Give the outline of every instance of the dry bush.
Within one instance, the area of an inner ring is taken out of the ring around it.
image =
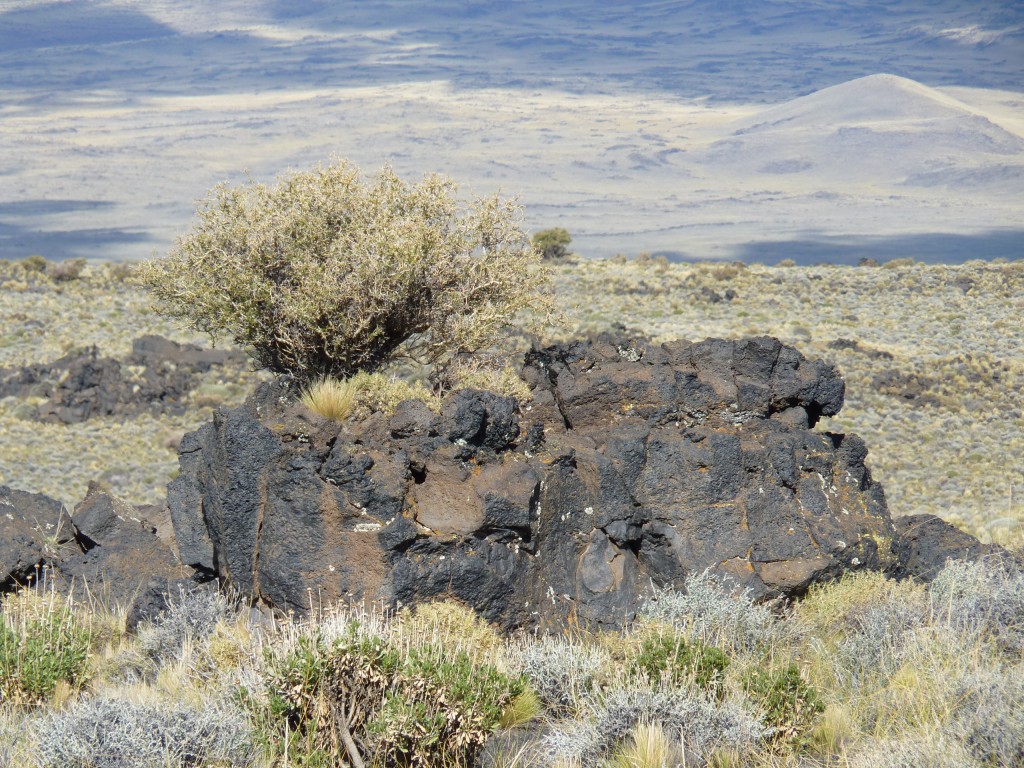
[[[50,712],[34,724],[34,732],[39,745],[39,765],[43,768],[122,768],[129,765],[139,768],[196,768],[207,765],[255,766],[257,758],[251,739],[251,730],[243,715],[231,705],[220,702],[208,702],[200,709],[181,703],[138,703],[120,698],[92,698],[81,700],[66,710]]]
[[[222,185],[214,189],[199,208],[197,222],[167,256],[140,266],[140,277],[161,304],[163,312],[213,336],[225,334],[249,351],[258,366],[308,382],[323,376],[345,377],[381,368],[400,354],[407,354],[433,364],[460,350],[474,350],[490,344],[522,308],[549,309],[540,291],[547,278],[537,253],[520,227],[521,207],[492,195],[461,206],[452,180],[430,175],[417,184],[405,183],[387,166],[370,182],[346,161],[340,161],[281,178],[274,187],[253,182],[237,187]]]

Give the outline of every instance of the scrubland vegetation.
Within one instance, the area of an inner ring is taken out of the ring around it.
[[[814,588],[803,600],[788,606],[758,604],[705,574],[691,577],[684,591],[658,591],[633,627],[621,633],[570,632],[558,637],[501,636],[462,606],[443,602],[386,616],[372,610],[319,609],[309,621],[271,621],[230,600],[204,591],[179,595],[160,618],[126,635],[123,614],[87,599],[65,600],[42,585],[6,597],[0,639],[0,766],[82,768],[209,766],[473,765],[476,759],[497,766],[817,766],[1015,766],[1024,758],[1024,578],[995,563],[951,563],[929,587],[865,572]]]

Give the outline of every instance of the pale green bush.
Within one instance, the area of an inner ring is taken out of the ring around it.
[[[356,168],[341,160],[281,178],[274,187],[254,182],[239,187],[218,185],[200,206],[196,223],[166,257],[142,265],[139,278],[151,289],[166,314],[212,336],[225,335],[247,348],[258,366],[308,382],[327,375],[344,379],[359,371],[375,371],[403,353],[435,365],[459,350],[471,351],[490,344],[522,308],[548,309],[540,290],[547,279],[536,250],[520,228],[521,207],[492,195],[461,205],[454,181],[430,175],[417,184],[405,183],[387,166],[372,180],[364,180]]]

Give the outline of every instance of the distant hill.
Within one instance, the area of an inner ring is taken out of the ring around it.
[[[711,144],[699,157],[701,162],[740,173],[775,175],[801,174],[827,178],[833,181],[855,181],[916,186],[978,187],[983,185],[1021,192],[1024,175],[1024,138],[1001,127],[981,111],[916,81],[889,74],[877,74],[846,82],[760,111],[733,123],[730,135]]]

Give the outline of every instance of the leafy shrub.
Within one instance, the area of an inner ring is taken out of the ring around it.
[[[793,663],[782,669],[775,672],[753,669],[743,679],[743,688],[763,713],[763,722],[772,729],[771,738],[777,742],[783,741],[798,742],[802,741],[818,716],[825,710],[816,690],[803,680],[798,667]]]
[[[273,187],[253,182],[241,187],[217,186],[199,207],[197,223],[164,258],[142,265],[139,276],[162,304],[165,313],[211,335],[226,334],[248,349],[258,366],[308,382],[324,376],[345,377],[383,367],[402,351],[436,364],[460,349],[473,350],[490,344],[521,308],[547,306],[537,291],[547,279],[536,254],[518,225],[522,210],[513,202],[494,197],[477,199],[461,211],[453,181],[433,175],[414,185],[406,184],[389,168],[384,168],[371,183],[363,181],[357,169],[342,160],[283,178]]]
[[[319,638],[302,638],[289,653],[271,663],[268,678],[268,711],[263,718],[271,728],[275,721],[287,720],[293,747],[288,754],[305,753],[310,757],[304,764],[314,765],[341,751],[345,728],[361,755],[368,755],[375,766],[468,765],[502,718],[503,712],[525,688],[524,680],[507,677],[490,664],[474,664],[465,653],[448,651],[439,646],[423,645],[401,650],[376,637],[360,635],[354,626],[350,635],[329,646]]]
[[[39,748],[39,762],[43,768],[199,768],[219,763],[236,766],[255,765],[256,757],[251,738],[251,729],[242,715],[233,709],[216,703],[198,709],[182,704],[141,704],[118,698],[96,698],[82,700],[64,711],[51,712],[37,722],[34,729]]]
[[[24,589],[5,598],[0,625],[0,703],[12,702],[19,705],[34,706],[42,704],[52,696],[60,682],[76,687],[84,680],[92,636],[88,624],[79,619],[70,602],[53,593],[37,592],[32,589]]]
[[[732,651],[748,652],[773,643],[780,628],[770,605],[754,603],[749,592],[736,590],[706,571],[687,578],[683,590],[655,589],[653,595],[640,609],[641,615],[674,626],[690,637],[694,637],[709,645]]]
[[[386,766],[431,766],[453,761],[470,761],[500,721],[504,710],[524,688],[523,683],[509,678],[489,664],[474,665],[463,652],[451,656],[430,646],[411,649],[378,714],[367,723],[367,731],[372,737],[374,762]]]
[[[645,638],[635,663],[637,668],[643,671],[652,682],[662,681],[671,685],[677,685],[689,682],[719,698],[724,694],[723,684],[725,671],[730,661],[723,652],[699,641],[687,642],[685,638],[674,632],[660,632]]]
[[[595,677],[610,666],[612,660],[600,648],[553,637],[540,637],[530,641],[512,653],[509,663],[511,667],[525,676],[545,706],[556,716],[572,715],[578,712],[593,686]]]
[[[533,246],[539,251],[544,259],[558,259],[566,257],[569,253],[568,247],[572,239],[568,231],[563,228],[551,228],[536,233],[532,239]]]

